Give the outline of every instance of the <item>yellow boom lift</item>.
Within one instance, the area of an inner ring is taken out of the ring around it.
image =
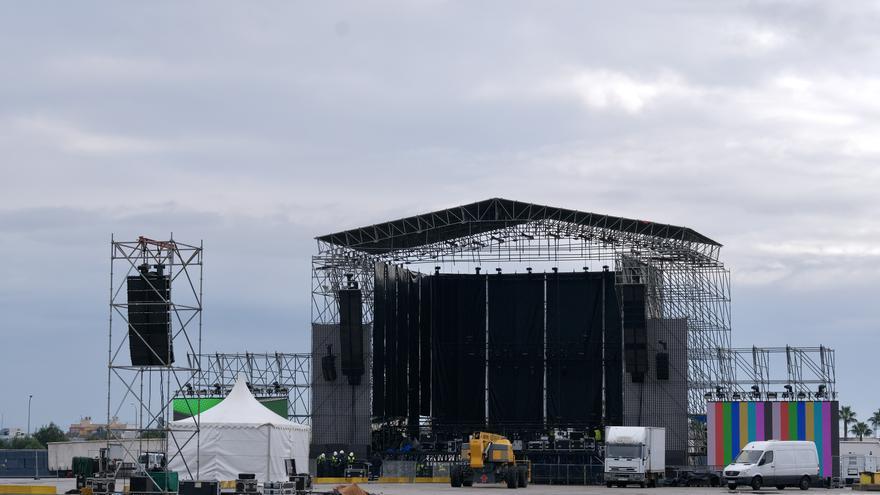
[[[528,463],[524,461],[517,462],[510,441],[503,436],[485,432],[477,432],[470,436],[468,443],[462,443],[461,460],[457,463],[453,463],[450,468],[451,487],[471,486],[475,483],[506,483],[507,488],[514,489],[518,487],[527,487],[530,475]]]

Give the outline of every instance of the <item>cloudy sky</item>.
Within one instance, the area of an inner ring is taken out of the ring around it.
[[[1,412],[5,426],[25,426],[28,393],[35,394],[33,424],[104,416],[110,234],[205,241],[205,350],[304,351],[308,346],[310,286],[309,261],[316,235],[494,196],[689,226],[724,244],[722,255],[733,274],[733,345],[830,345],[837,350],[839,391],[863,418],[880,407],[876,394],[880,241],[880,5],[876,2],[703,2],[423,2],[101,2],[3,2],[0,6],[0,201]]]

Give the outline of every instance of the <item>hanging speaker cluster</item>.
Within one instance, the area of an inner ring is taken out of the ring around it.
[[[341,365],[342,374],[348,378],[349,385],[359,385],[365,370],[364,354],[363,350],[364,344],[364,335],[362,321],[362,293],[355,283],[350,282],[349,287],[338,291],[340,323]]]
[[[127,306],[129,330],[128,334],[131,362],[133,366],[168,366],[174,362],[172,343],[170,311],[170,277],[164,273],[164,265],[143,265],[138,267],[139,275],[127,276],[127,290],[128,302]]]

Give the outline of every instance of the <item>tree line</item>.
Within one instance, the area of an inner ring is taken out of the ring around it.
[[[840,422],[843,422],[844,439],[848,439],[848,433],[857,436],[861,442],[865,436],[869,437],[880,430],[880,409],[874,412],[867,420],[867,422],[859,421],[856,412],[849,406],[842,406],[839,411]],[[853,423],[850,429],[850,423]],[[869,424],[874,427],[872,429]]]
[[[13,438],[6,440],[0,439],[0,449],[46,449],[49,442],[67,441],[69,437],[55,424],[50,421],[50,424],[42,426],[29,436],[22,436]]]

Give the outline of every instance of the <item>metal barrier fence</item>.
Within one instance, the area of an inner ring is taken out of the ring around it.
[[[27,449],[17,450],[10,449],[8,450],[0,450],[0,478],[29,477],[53,477],[57,474],[48,469],[48,451],[40,449],[36,450]]]

